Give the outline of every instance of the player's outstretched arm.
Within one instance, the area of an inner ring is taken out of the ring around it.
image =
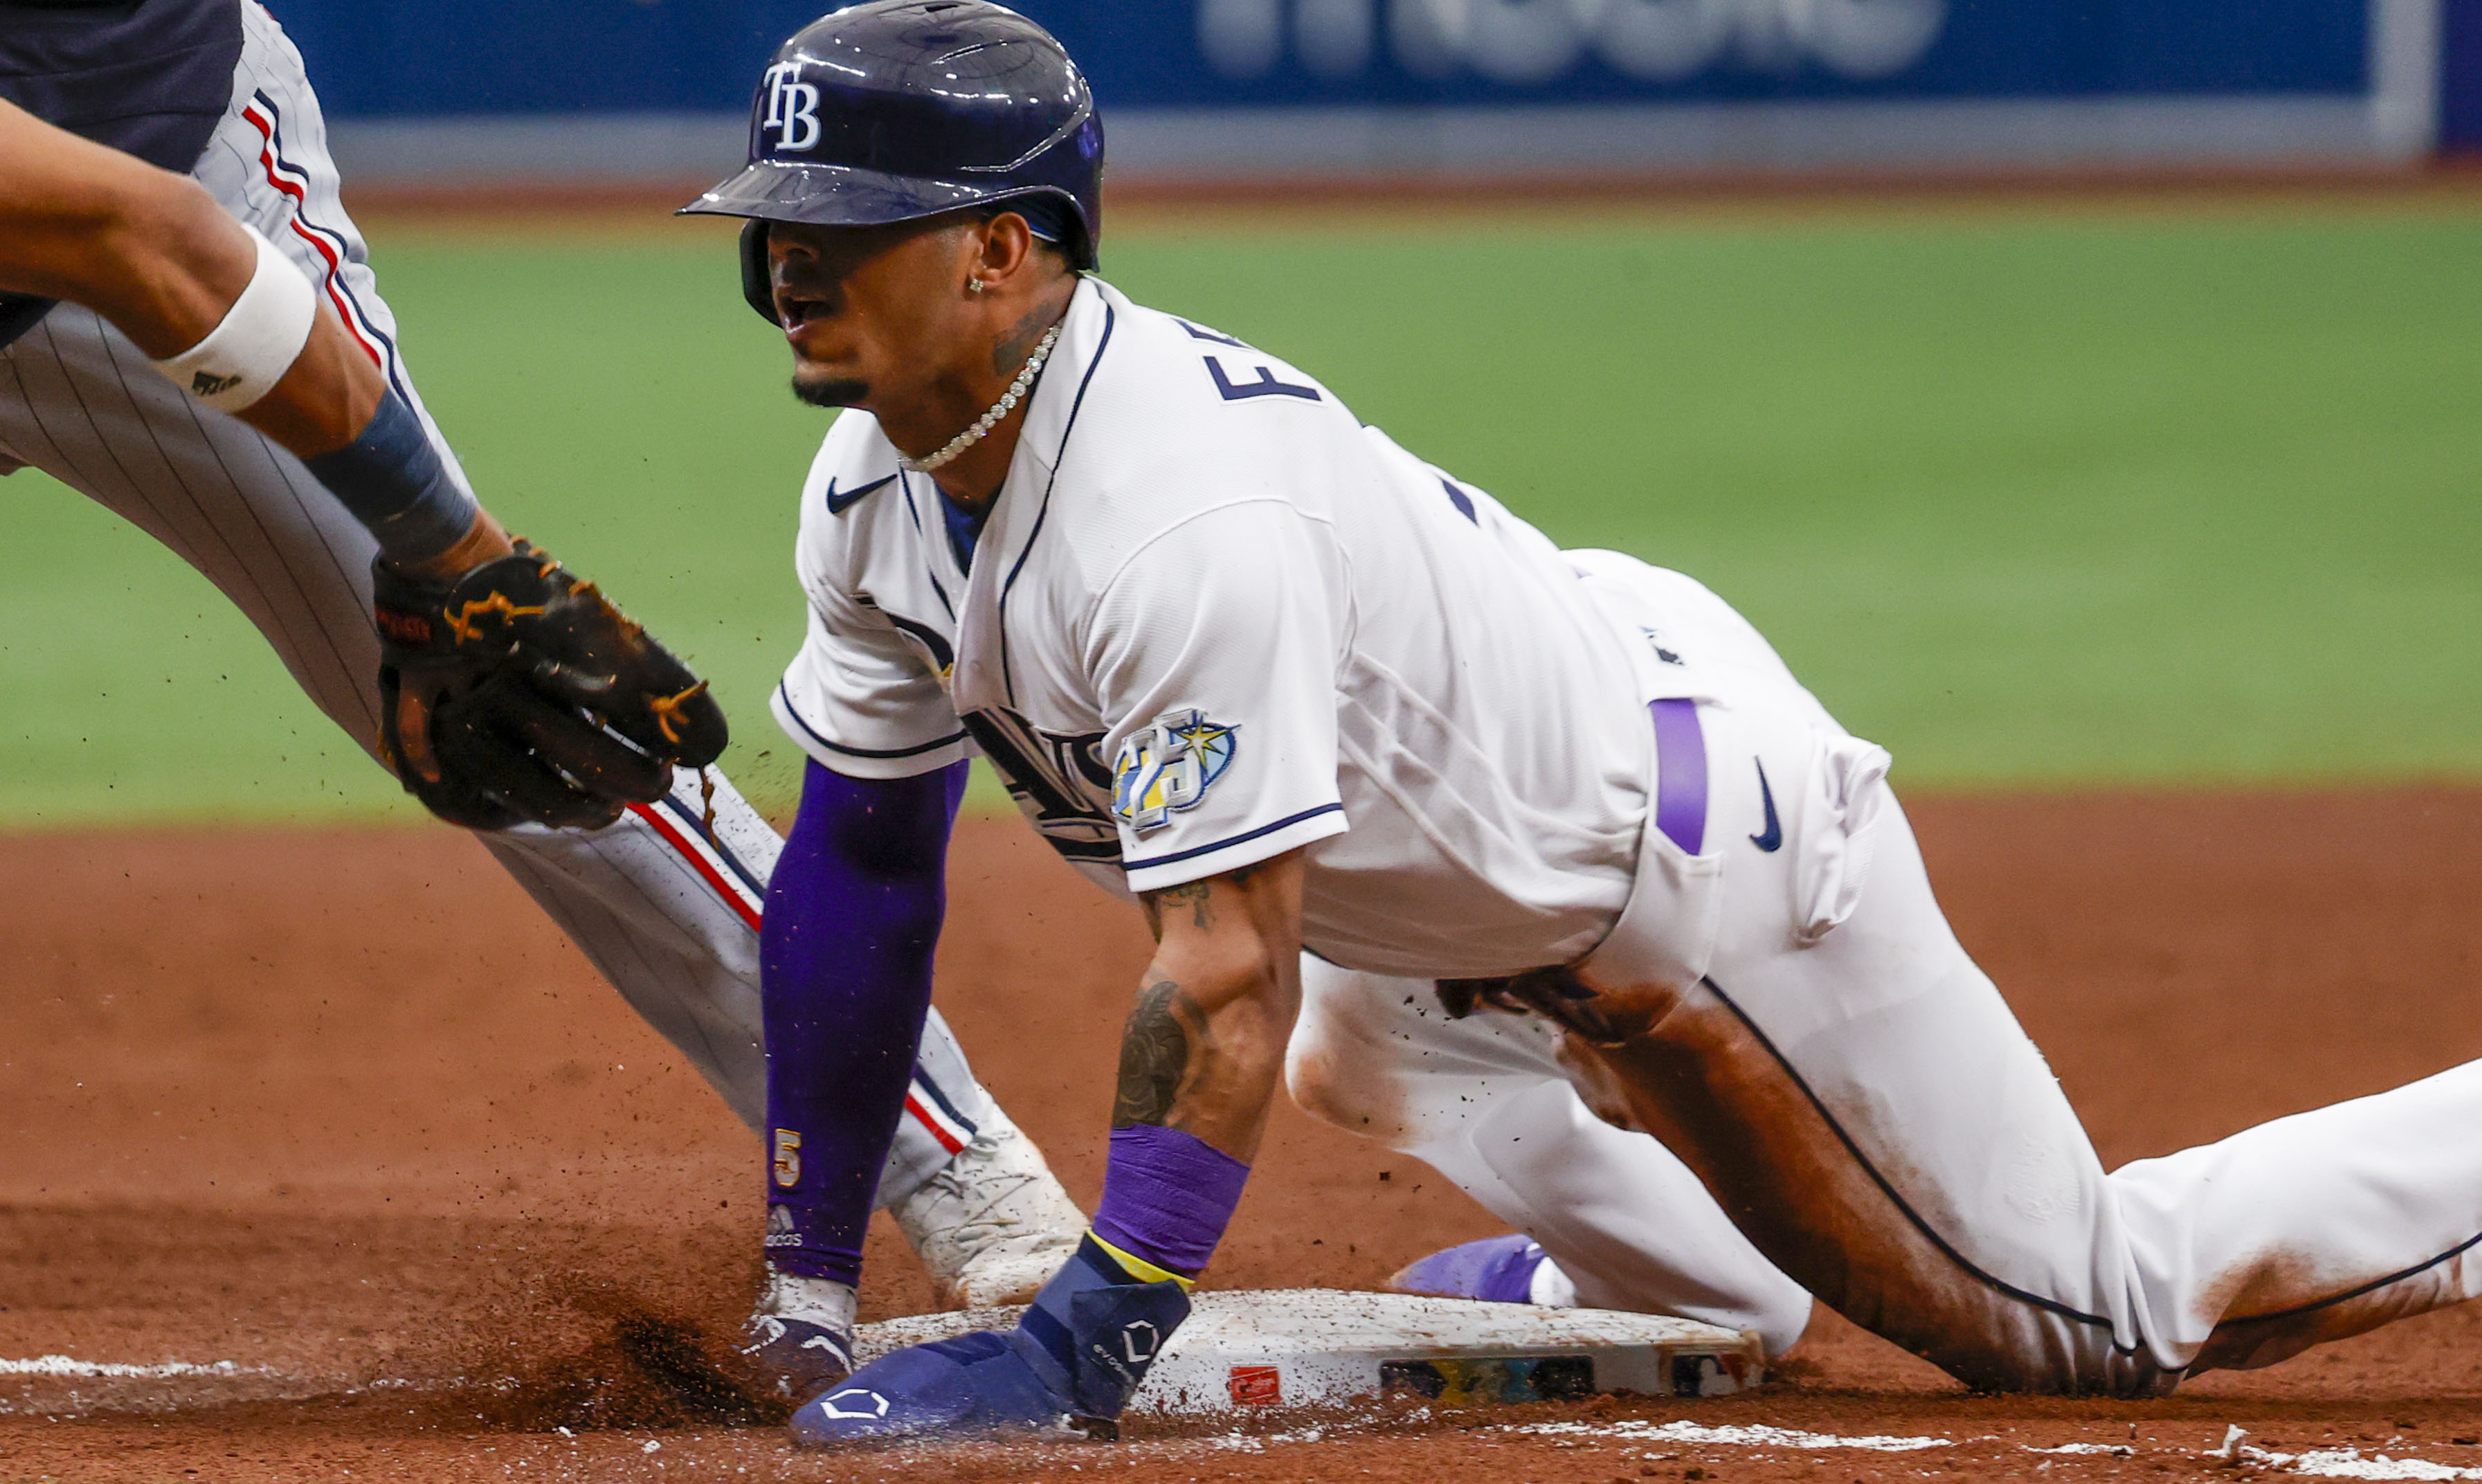
[[[261,260],[252,233],[225,212],[198,183],[51,125],[6,102],[0,102],[0,288],[85,305],[112,322],[150,358],[171,361],[210,338],[252,283]],[[353,344],[331,309],[299,295],[306,334],[280,375],[235,413],[306,460],[343,448],[369,422],[387,387],[382,371]]]
[[[1188,1294],[1230,1220],[1263,1132],[1299,1001],[1303,861],[1297,850],[1242,870],[1142,895],[1158,945],[1124,1034],[1105,1187],[1089,1234],[1007,1335],[972,1335],[884,1356],[801,1409],[791,1423],[797,1441],[830,1444],[864,1437],[1059,1423],[1104,1435],[1189,1310]]]
[[[382,644],[383,753],[405,785],[443,819],[482,830],[532,824],[598,827],[669,790],[674,765],[704,766],[724,750],[726,724],[703,682],[587,584],[505,531],[449,473],[418,413],[353,342],[304,275],[258,232],[227,215],[197,182],[66,132],[0,101],[0,289],[80,303],[105,316],[191,396],[252,424],[290,451],[376,538],[375,596]]]
[[[0,287],[84,304],[108,317],[152,357],[169,357],[205,337],[248,283],[255,264],[247,234],[197,182],[56,127],[0,100]]]
[[[447,578],[514,550],[499,523],[449,482],[426,448],[413,448],[419,421],[392,399],[383,370],[352,341],[335,313],[264,239],[226,213],[198,182],[67,132],[0,100],[0,289],[82,304],[113,323],[184,389],[257,428],[304,461],[370,526],[396,568],[414,578]],[[355,446],[388,433],[379,449]]]

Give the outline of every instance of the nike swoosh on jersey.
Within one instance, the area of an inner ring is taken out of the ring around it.
[[[1783,838],[1777,810],[1761,761],[1754,760],[1756,764],[1765,814],[1765,822],[1762,834],[1749,835],[1750,840],[1761,851],[1771,853],[1781,848]]]
[[[824,496],[830,515],[839,516],[867,495],[894,481],[898,477],[893,474],[839,493],[832,477]]]

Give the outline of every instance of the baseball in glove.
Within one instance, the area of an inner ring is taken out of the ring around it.
[[[498,830],[523,823],[592,829],[614,823],[630,803],[652,803],[669,791],[673,765],[701,768],[718,758],[728,739],[726,720],[703,681],[585,581],[520,538],[513,555],[477,565],[443,586],[410,580],[383,562],[374,564],[375,615],[382,646],[383,747],[404,786],[442,819],[470,829]]]

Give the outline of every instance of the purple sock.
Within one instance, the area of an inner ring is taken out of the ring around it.
[[[931,994],[933,956],[944,912],[944,856],[967,765],[897,780],[850,779],[812,762],[796,822],[770,881],[761,934],[761,986],[769,1068],[769,1262],[786,1272],[856,1285],[875,1189],[898,1126]]]
[[[1100,1240],[1167,1270],[1192,1278],[1204,1269],[1228,1224],[1249,1174],[1250,1166],[1184,1132],[1151,1124],[1114,1128],[1102,1197],[1092,1227]]]

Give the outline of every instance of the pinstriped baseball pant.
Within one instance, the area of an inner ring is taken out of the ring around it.
[[[258,626],[306,695],[367,752],[378,741],[377,644],[370,616],[371,536],[286,452],[243,423],[197,405],[151,369],[143,354],[92,311],[63,304],[0,355],[0,473],[36,466],[139,526],[203,573]],[[705,811],[698,777],[681,772],[673,797],[596,833],[521,829],[477,836],[645,1020],[681,1052],[753,1131],[764,1123],[766,1071],[757,983],[759,909],[781,840],[727,783],[718,782],[712,841],[698,827]],[[419,412],[456,479],[465,478],[418,396],[396,347],[393,316],[377,292],[360,237],[343,209],[322,119],[297,52],[263,8],[244,0],[245,42],[231,106],[193,172],[224,205],[285,250]],[[936,1010],[927,1024],[905,1117],[879,1189],[883,1204],[904,1197],[948,1162],[992,1108]]]

